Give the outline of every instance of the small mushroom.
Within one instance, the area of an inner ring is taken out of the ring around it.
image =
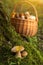
[[[25,51],[23,51],[21,54],[22,57],[25,57],[29,54]]]
[[[11,14],[11,18],[14,18],[16,13],[13,11]]]
[[[24,12],[26,13],[24,14],[29,16],[31,14],[28,12]]]
[[[30,13],[29,12],[25,12],[25,18],[27,19],[30,15]]]
[[[26,19],[25,18],[25,17],[23,13],[22,13],[20,14],[19,15],[22,20]]]
[[[15,16],[15,18],[19,18],[19,13],[16,13]]]
[[[24,47],[22,46],[14,46],[11,50],[11,51],[16,53],[16,58],[22,58],[21,53],[24,49]]]
[[[36,18],[36,17],[32,15],[29,17],[31,20],[35,20]]]

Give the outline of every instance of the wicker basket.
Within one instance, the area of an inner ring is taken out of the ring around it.
[[[35,9],[34,5],[27,1],[22,1],[18,3],[17,3],[15,7],[15,9],[18,5],[18,4],[22,3],[21,4],[25,3],[30,4],[33,8],[35,12],[36,16],[36,19],[34,20],[27,19],[23,20],[19,18],[12,18],[11,16],[11,21],[12,25],[16,28],[15,29],[17,32],[18,33],[21,35],[26,36],[33,36],[37,33],[38,27],[38,17],[36,7]]]

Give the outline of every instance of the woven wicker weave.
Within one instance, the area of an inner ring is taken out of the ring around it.
[[[11,18],[11,22],[12,24],[15,28],[15,29],[17,32],[18,33],[24,36],[33,36],[37,33],[38,27],[38,16],[36,8],[35,9],[34,5],[27,1],[22,1],[18,3],[17,3],[15,7],[15,9],[18,5],[18,4],[22,3],[20,4],[27,3],[29,5],[30,4],[33,8],[35,12],[36,16],[36,19],[34,20],[27,19],[23,20],[19,18]]]

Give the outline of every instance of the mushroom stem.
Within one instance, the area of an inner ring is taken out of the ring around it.
[[[21,53],[19,52],[21,51],[17,52],[16,57],[17,58],[21,58]]]

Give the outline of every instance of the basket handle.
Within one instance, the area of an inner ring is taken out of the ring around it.
[[[17,2],[17,3],[14,8],[14,12],[16,8],[16,7],[21,4],[24,3],[30,4],[33,8],[35,12],[36,18],[36,22],[38,22],[38,16],[37,11],[34,5],[27,1],[20,1],[22,2]]]

